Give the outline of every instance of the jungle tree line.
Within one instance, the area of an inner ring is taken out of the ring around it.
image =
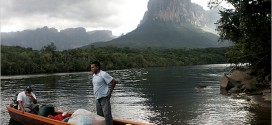
[[[1,75],[29,74],[45,73],[68,72],[73,72],[88,71],[89,65],[92,61],[100,61],[102,64],[102,69],[105,70],[126,69],[133,68],[158,67],[165,66],[171,66],[194,65],[203,64],[226,63],[227,61],[225,55],[227,48],[217,48],[195,49],[167,49],[163,50],[147,48],[145,49],[135,49],[127,48],[107,47],[98,48],[80,49],[76,49],[60,51],[56,51],[56,46],[52,43],[39,50],[34,50],[31,48],[25,48],[17,46],[1,46]]]

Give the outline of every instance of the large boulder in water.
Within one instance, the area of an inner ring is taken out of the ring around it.
[[[225,89],[229,93],[233,93],[246,92],[244,91],[250,92],[257,89],[256,84],[257,86],[258,82],[256,78],[249,75],[253,71],[249,70],[242,71],[240,70],[234,70],[230,75],[226,75],[226,73],[223,78],[220,80],[220,84],[221,88]],[[229,91],[230,90],[232,91]]]
[[[251,72],[249,70],[245,71],[235,70],[231,73],[230,79],[231,78],[236,81],[241,81],[239,82],[246,80],[251,79],[251,76],[247,73]]]
[[[256,78],[251,79],[245,80],[241,82],[242,86],[242,88],[244,91],[248,91],[255,90],[257,89],[256,84],[257,86],[258,82]]]
[[[236,86],[239,88],[240,87],[240,83],[237,81],[231,78],[225,74],[224,75],[223,77],[220,81],[220,87],[227,90],[227,91]]]

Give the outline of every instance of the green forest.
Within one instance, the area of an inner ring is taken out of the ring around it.
[[[52,43],[39,50],[34,50],[31,48],[25,48],[17,46],[1,46],[1,75],[31,74],[45,73],[68,72],[73,72],[88,71],[89,66],[90,62],[95,61],[100,61],[102,66],[100,67],[104,70],[112,70],[121,69],[138,68],[153,67],[172,66],[194,65],[205,64],[210,64],[227,63],[227,58],[226,60],[225,54],[228,48],[216,48],[194,49],[163,49],[163,50],[147,48],[145,49],[136,49],[126,48],[108,47],[81,49],[75,49],[60,51],[56,51],[56,46]]]

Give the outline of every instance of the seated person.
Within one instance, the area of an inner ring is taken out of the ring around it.
[[[38,107],[36,98],[35,94],[32,92],[32,88],[29,86],[27,86],[25,90],[25,91],[19,93],[17,97],[17,99],[19,106],[18,105],[19,110],[33,113],[38,114],[38,110],[39,106]]]

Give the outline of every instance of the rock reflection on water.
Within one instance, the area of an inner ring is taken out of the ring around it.
[[[140,69],[132,69],[108,71],[111,75],[119,81],[111,99],[113,117],[121,119],[143,122],[149,122],[161,125],[205,124],[205,125],[252,124],[271,124],[271,113],[266,109],[262,110],[252,109],[252,107],[246,99],[239,98],[237,99],[219,94],[220,90],[219,79],[223,73],[228,71],[227,65],[201,65],[199,66],[167,67]],[[1,124],[9,124],[9,116],[5,108],[10,102],[15,93],[23,90],[25,86],[31,84],[35,90],[34,90],[40,104],[51,104],[64,111],[73,111],[79,108],[83,108],[95,113],[95,100],[93,94],[92,86],[90,82],[91,73],[84,72],[82,73],[66,73],[45,75],[38,75],[10,76],[2,77],[1,86],[1,111],[2,115],[1,120]],[[207,86],[198,90],[197,86],[201,84]]]

